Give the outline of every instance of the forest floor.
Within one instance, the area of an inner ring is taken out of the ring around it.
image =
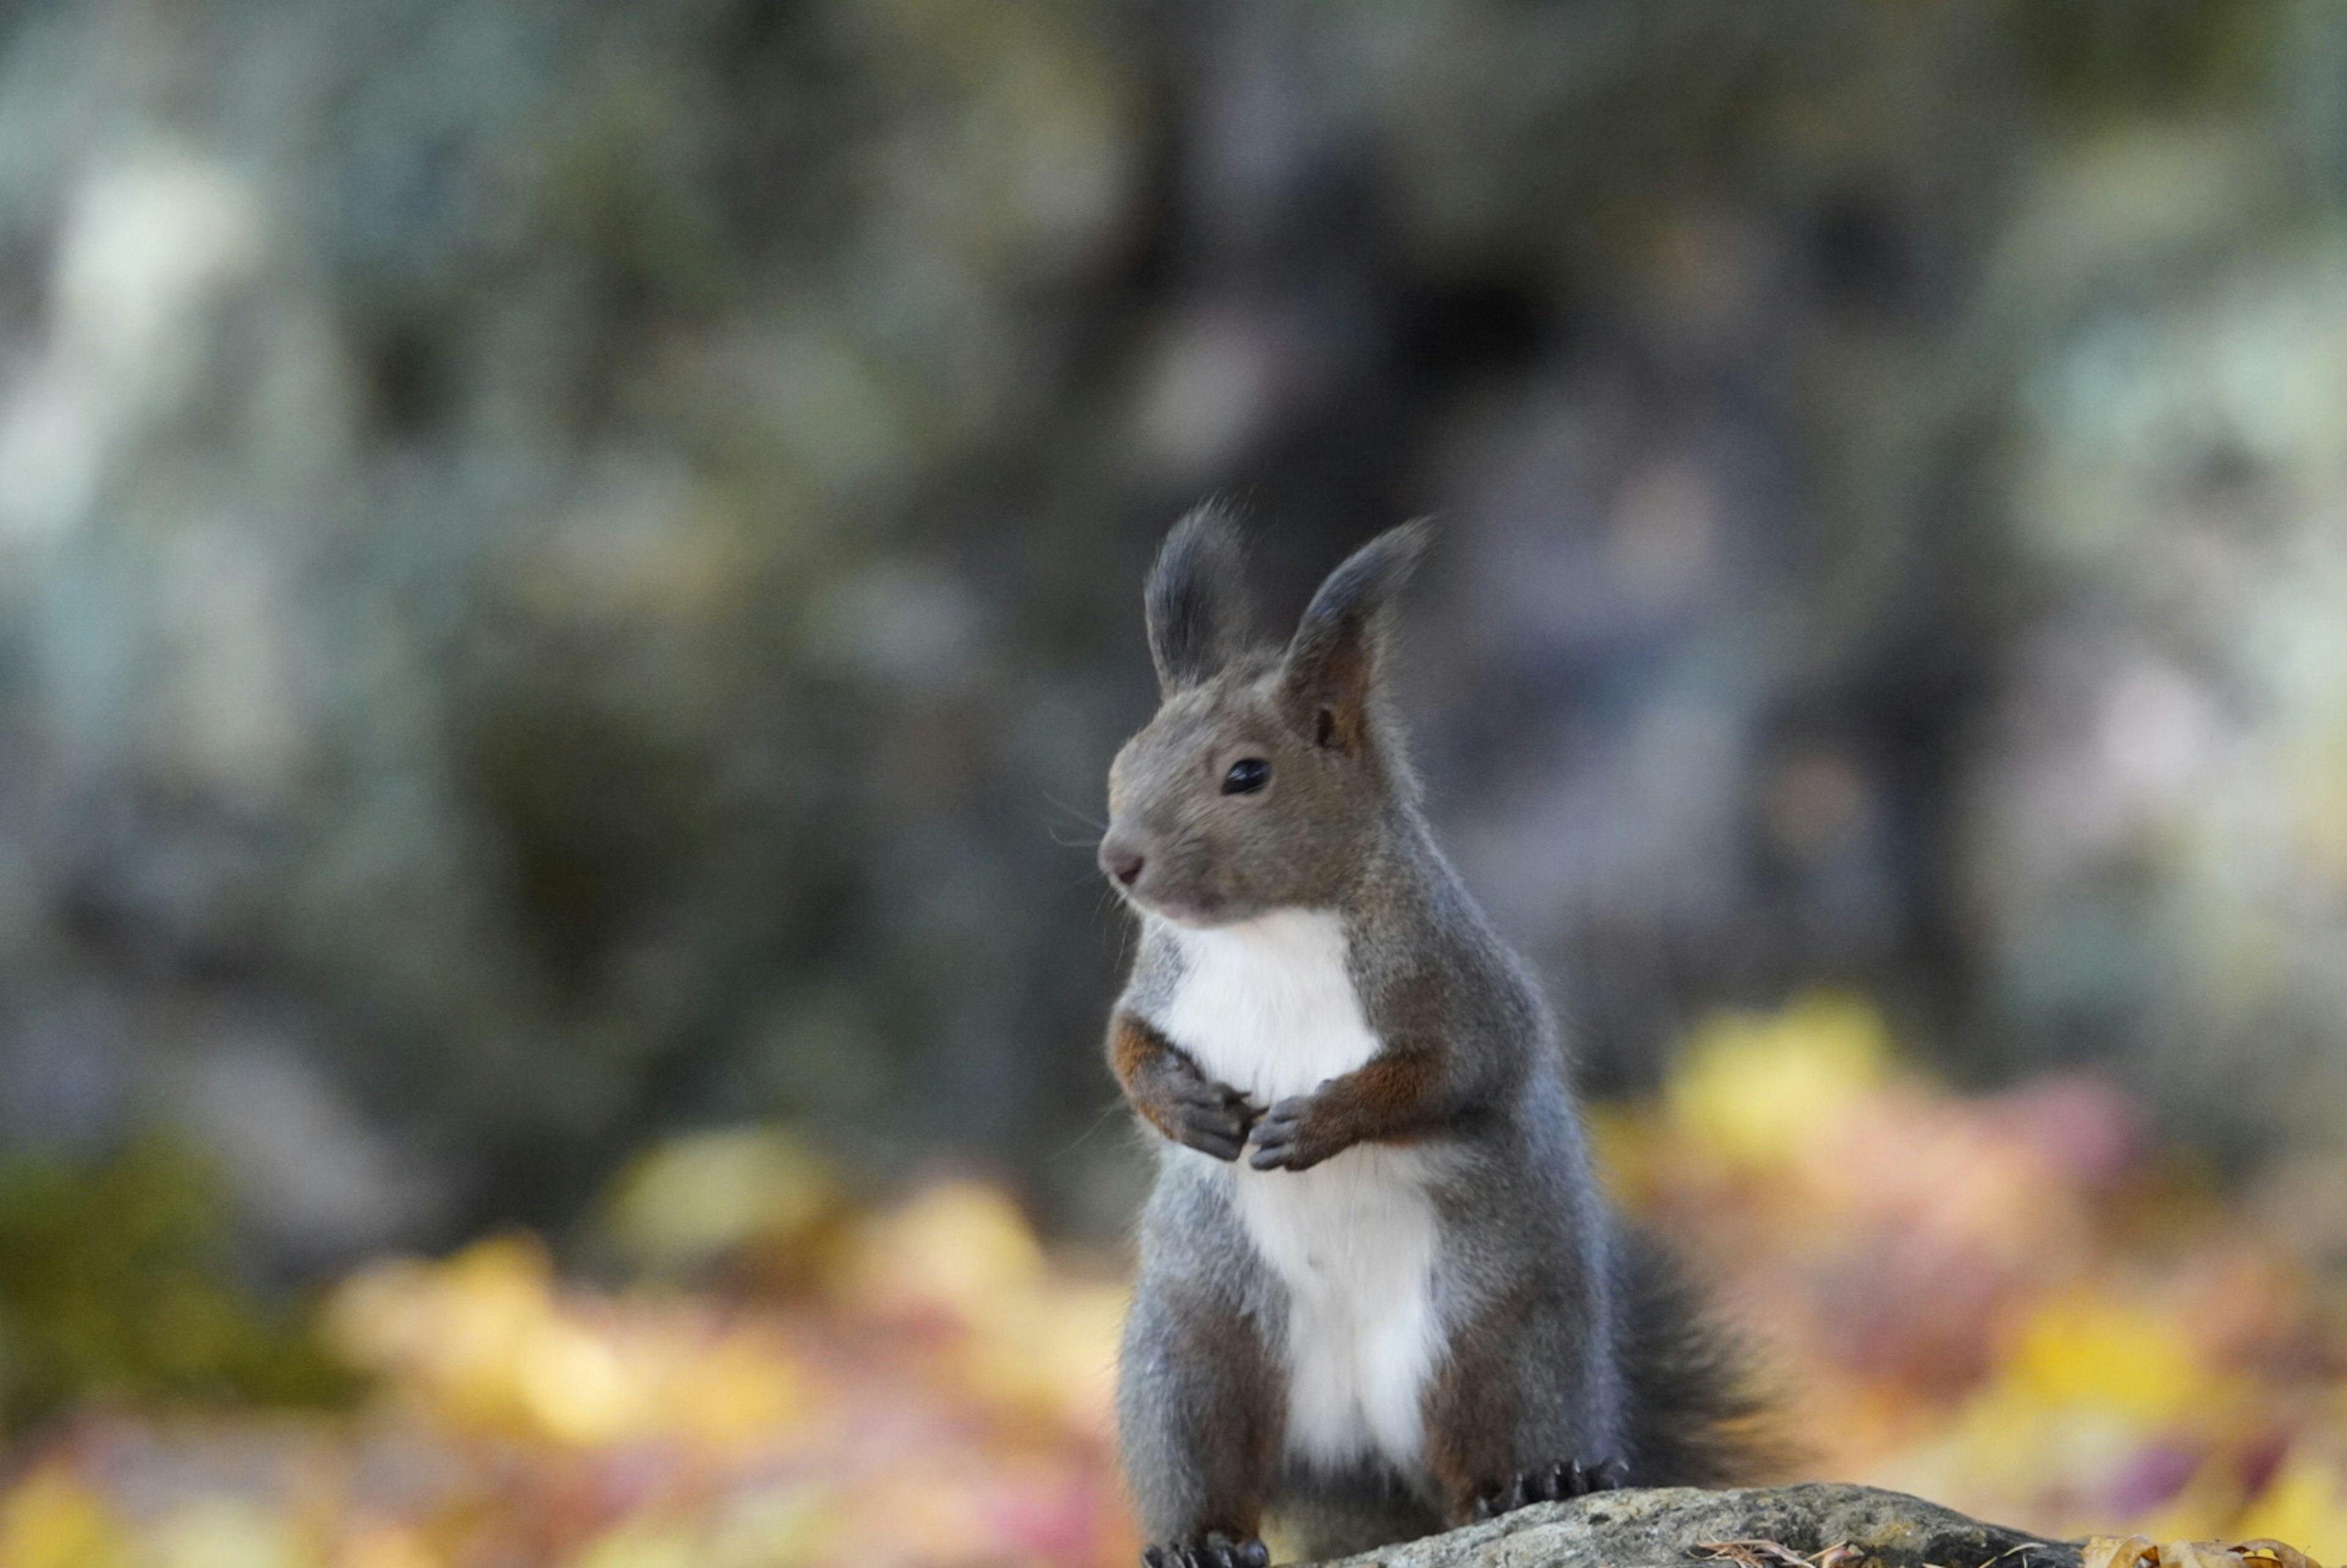
[[[970,1179],[937,1182],[866,1208],[786,1133],[755,1130],[692,1138],[647,1155],[615,1193],[609,1234],[632,1267],[597,1283],[560,1274],[529,1235],[494,1236],[444,1258],[372,1263],[341,1283],[321,1306],[316,1332],[364,1380],[354,1403],[324,1411],[92,1402],[51,1419],[16,1446],[0,1507],[0,1561],[14,1568],[884,1568],[900,1564],[1130,1564],[1136,1545],[1114,1476],[1108,1412],[1122,1297],[1118,1260],[1050,1250],[1002,1190]],[[2028,1531],[2186,1541],[2276,1537],[2334,1564],[2347,1553],[2347,1163],[2303,1156],[2233,1192],[2157,1145],[2126,1094],[2083,1075],[1968,1098],[1901,1064],[1873,1010],[1824,996],[1701,1030],[1656,1101],[1594,1112],[1598,1145],[1624,1204],[1677,1240],[1764,1348],[1805,1475],[1888,1485]]]

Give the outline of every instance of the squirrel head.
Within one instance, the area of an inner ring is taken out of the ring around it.
[[[1279,908],[1338,907],[1378,847],[1410,818],[1416,794],[1386,696],[1385,675],[1395,598],[1430,541],[1425,521],[1404,524],[1365,544],[1323,580],[1285,647],[1258,639],[1254,626],[1237,527],[1229,511],[1211,502],[1184,516],[1165,539],[1148,579],[1145,597],[1148,639],[1163,696],[1157,715],[1119,752],[1110,771],[1110,825],[1098,851],[1102,869],[1130,904],[1187,927],[1221,926]]]

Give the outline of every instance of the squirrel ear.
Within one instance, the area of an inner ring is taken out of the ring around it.
[[[1325,579],[1305,612],[1285,656],[1285,683],[1290,703],[1305,733],[1318,744],[1358,753],[1367,736],[1368,711],[1377,690],[1396,596],[1431,540],[1431,523],[1423,518],[1387,531],[1356,551]]]
[[[1145,601],[1148,641],[1162,690],[1166,695],[1207,680],[1244,650],[1252,632],[1252,610],[1244,577],[1244,549],[1233,514],[1221,504],[1210,501],[1194,508],[1176,523],[1162,545],[1146,583]]]

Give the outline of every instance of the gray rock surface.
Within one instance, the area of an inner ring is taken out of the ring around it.
[[[1883,1568],[1982,1568],[1999,1560],[2031,1568],[2076,1568],[2080,1559],[2075,1543],[2050,1542],[1976,1520],[1907,1494],[1857,1485],[1809,1483],[1778,1488],[1711,1491],[1677,1488],[1631,1491],[1525,1509],[1496,1520],[1344,1560],[1381,1568],[1650,1568],[1716,1560],[1704,1547],[1728,1542],[1767,1542],[1810,1559],[1834,1546],[1848,1545]]]

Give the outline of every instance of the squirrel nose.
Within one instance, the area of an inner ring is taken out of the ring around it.
[[[1144,857],[1142,852],[1125,844],[1112,840],[1103,840],[1099,854],[1099,860],[1103,871],[1121,886],[1129,887],[1136,881],[1144,865]]]

